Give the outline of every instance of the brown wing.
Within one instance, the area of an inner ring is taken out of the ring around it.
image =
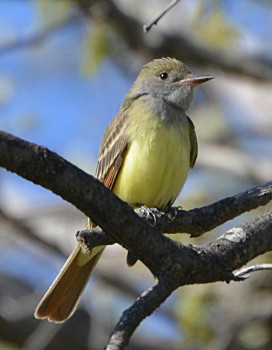
[[[198,153],[198,146],[197,139],[195,131],[195,128],[193,123],[191,119],[188,117],[189,124],[190,140],[191,147],[190,156],[190,167],[193,168],[194,164],[195,164]]]
[[[120,149],[120,152],[109,168],[107,172],[104,177],[103,181],[102,181],[105,186],[111,190],[112,190],[113,187],[118,174],[122,165],[127,149],[127,147],[123,148],[125,149]]]
[[[110,189],[112,189],[123,162],[127,149],[128,144],[126,136],[125,131],[127,127],[128,119],[127,114],[123,111],[116,115],[108,127],[103,137],[100,148],[99,153],[99,157],[96,170],[96,176],[104,185]]]

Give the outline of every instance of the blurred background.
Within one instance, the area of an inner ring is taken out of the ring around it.
[[[199,144],[198,160],[176,204],[188,209],[208,204],[270,180],[272,167],[272,0],[221,1],[209,0],[183,0],[148,33],[143,33],[142,26],[158,15],[169,2],[164,0],[99,0],[0,0],[0,128],[26,140],[48,147],[87,172],[94,174],[100,141],[109,122],[118,111],[123,99],[143,64],[154,58],[168,56],[183,60],[195,73],[215,75],[215,79],[197,90],[194,106],[188,114],[195,123]],[[75,233],[86,225],[86,218],[72,206],[48,191],[0,168],[0,349],[103,349],[123,310],[129,306],[137,296],[153,284],[153,277],[140,262],[130,269],[125,264],[126,251],[116,245],[107,248],[74,316],[64,324],[54,324],[34,319],[33,312],[39,300],[55,277],[75,243]],[[129,349],[152,349],[267,350],[272,349],[272,277],[270,272],[259,272],[243,283],[199,285],[182,288],[175,292],[163,306],[141,324],[132,338]],[[245,214],[196,240],[184,235],[173,236],[186,244],[205,244],[229,228],[266,212],[269,206]],[[257,261],[271,261],[271,255],[266,254]]]

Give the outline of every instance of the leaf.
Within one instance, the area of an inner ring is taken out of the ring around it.
[[[187,286],[188,287],[184,288],[177,301],[177,306],[176,304],[175,310],[177,310],[177,317],[181,323],[181,327],[184,332],[185,337],[184,341],[192,340],[196,340],[200,344],[206,344],[212,339],[214,335],[213,324],[213,298],[215,297],[210,286],[201,286],[196,290],[195,288],[193,289]]]
[[[201,31],[199,31],[200,35],[204,42],[208,44],[213,47],[221,47],[223,48],[229,46],[239,35],[238,29],[231,25],[227,23],[225,19],[222,11],[216,8],[210,15],[203,26]]]
[[[108,29],[106,23],[100,20],[93,22],[92,30],[85,36],[83,51],[82,70],[84,75],[89,75],[93,74],[104,59],[108,55],[109,51]]]

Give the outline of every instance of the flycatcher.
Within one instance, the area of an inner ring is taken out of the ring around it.
[[[192,104],[194,87],[213,78],[209,75],[195,77],[183,63],[175,59],[168,58],[156,59],[145,65],[132,87],[127,94],[119,112],[108,126],[101,143],[96,171],[96,177],[107,187],[123,200],[136,207],[142,204],[151,207],[162,209],[173,204],[185,182],[189,171],[195,164],[198,149],[195,131],[193,123],[185,113]],[[62,322],[72,316],[78,304],[83,291],[94,268],[103,251],[104,247],[96,247],[87,252],[78,244],[69,257],[58,275],[36,308],[35,318],[48,318],[49,321]],[[95,227],[89,218],[87,227]]]

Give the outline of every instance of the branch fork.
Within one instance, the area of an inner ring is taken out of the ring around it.
[[[187,211],[181,210],[176,210],[176,215],[168,217],[167,213],[155,213],[149,218],[142,219],[140,210],[134,211],[129,205],[118,198],[97,180],[53,152],[44,147],[29,143],[14,136],[0,131],[0,166],[50,190],[72,204],[82,212],[100,227],[90,232],[82,231],[78,232],[78,238],[91,247],[98,245],[112,244],[117,242],[130,251],[145,264],[158,280],[156,284],[136,301],[129,309],[124,312],[114,331],[106,348],[111,350],[122,349],[127,345],[132,334],[142,320],[153,312],[174,290],[183,285],[221,281],[241,280],[244,275],[243,271],[232,273],[246,264],[256,256],[272,250],[272,209],[266,214],[240,226],[232,229],[204,247],[186,246],[172,240],[161,234],[166,232],[171,233],[183,232],[195,237],[200,235],[245,212],[266,204],[272,199],[272,181],[204,207]]]

